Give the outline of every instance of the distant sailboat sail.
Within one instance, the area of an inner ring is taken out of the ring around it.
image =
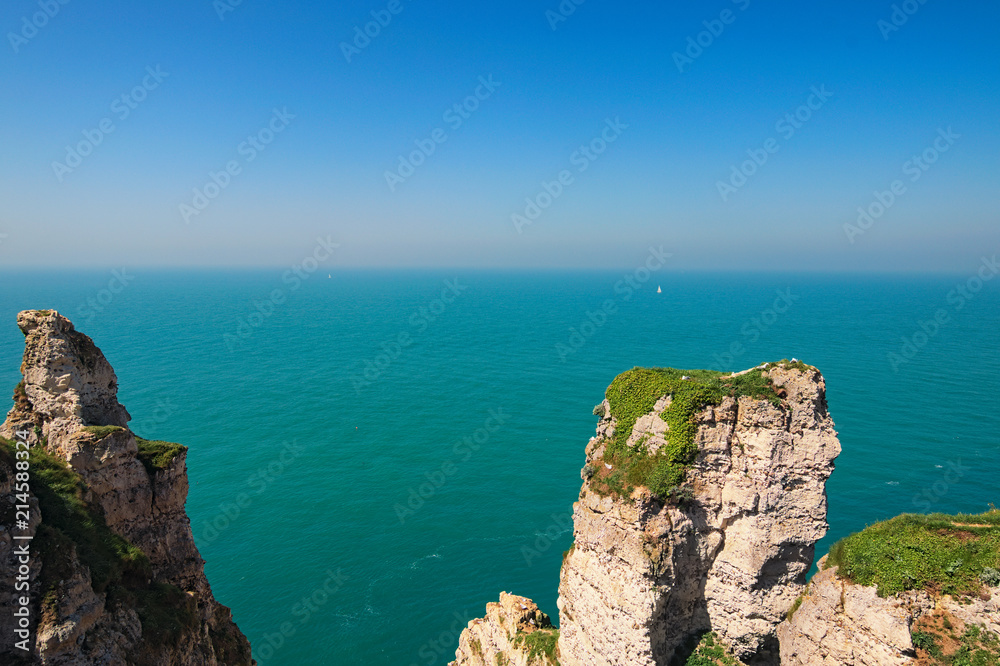
[[[660,286],[658,286],[656,294],[657,293],[662,293],[662,290]]]

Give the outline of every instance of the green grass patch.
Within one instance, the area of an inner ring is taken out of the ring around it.
[[[735,666],[741,663],[728,653],[724,647],[718,640],[718,636],[713,632],[708,632],[703,635],[694,649],[684,662],[684,666]]]
[[[138,452],[138,457],[151,477],[159,471],[165,470],[177,456],[186,451],[187,447],[179,444],[161,441],[151,441],[136,437]]]
[[[787,620],[791,621],[795,613],[801,606],[803,602],[805,594],[800,594],[793,603],[792,607],[787,611],[786,616]]]
[[[787,359],[783,359],[780,361],[767,364],[770,366],[779,366],[788,369],[795,369],[803,372],[816,371],[817,369],[813,366],[806,364],[799,360],[791,361]]]
[[[912,633],[911,638],[914,647],[920,649],[930,651],[937,648],[937,641],[934,634],[924,631],[916,631]]]
[[[51,534],[49,541],[56,546],[63,542],[62,535],[75,544],[80,561],[90,569],[94,590],[103,593],[109,586],[127,582],[145,581],[150,575],[150,563],[142,551],[110,530],[105,523],[101,509],[84,501],[84,485],[78,474],[72,471],[62,459],[49,454],[39,447],[32,447],[29,452],[31,491],[38,500],[45,524],[58,534]]]
[[[15,443],[0,436],[0,471],[13,473],[16,457],[15,455],[16,447]]]
[[[944,666],[1000,666],[1000,637],[981,626],[972,624],[963,625],[962,629],[956,629],[955,622],[950,621],[947,614],[936,614],[922,617],[912,629],[911,639],[920,663]]]
[[[94,441],[99,441],[110,435],[110,434],[124,430],[124,428],[117,426],[86,426],[81,429],[94,437]]]
[[[941,514],[923,515],[905,514],[868,527],[835,543],[831,548],[826,567],[838,566],[838,575],[860,585],[877,586],[879,596],[886,597],[906,590],[921,589],[955,595],[972,595],[981,590],[983,572],[1000,567],[1000,511],[995,510],[982,514],[949,516]]]
[[[627,496],[635,486],[646,486],[656,495],[665,498],[672,495],[684,481],[687,468],[697,456],[695,415],[707,406],[720,404],[725,397],[750,397],[756,400],[766,400],[777,406],[780,400],[771,381],[764,371],[757,369],[738,376],[707,370],[681,370],[670,368],[635,368],[616,377],[606,392],[611,416],[616,419],[615,434],[605,450],[605,461],[615,469],[610,475],[602,476],[595,485],[595,491]],[[651,457],[641,442],[631,447],[627,443],[638,418],[652,411],[659,398],[671,395],[671,405],[660,415],[668,424],[667,445]]]
[[[556,650],[559,634],[559,630],[548,628],[538,629],[529,633],[523,632],[516,634],[512,645],[525,647],[528,652],[528,664],[532,663],[534,659],[542,658],[548,663],[558,666],[559,662],[556,657]]]
[[[151,581],[152,571],[148,557],[140,549],[112,531],[106,524],[101,508],[84,500],[86,487],[80,476],[69,467],[63,459],[50,454],[40,447],[32,447],[29,452],[31,494],[37,498],[43,521],[36,533],[33,548],[43,562],[38,590],[42,616],[55,613],[60,582],[72,576],[74,565],[71,555],[75,548],[78,561],[90,570],[92,588],[99,593],[107,593],[107,605],[124,604],[136,609],[143,626],[143,641],[153,645],[163,645],[177,641],[183,629],[197,626],[196,602],[192,597],[174,586]],[[9,467],[16,458],[14,444],[0,438],[0,464]]]

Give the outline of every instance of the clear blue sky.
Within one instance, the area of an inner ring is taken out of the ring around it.
[[[302,259],[322,234],[341,244],[335,266],[628,267],[642,260],[650,243],[674,252],[674,267],[692,269],[965,270],[1000,249],[998,166],[1000,159],[1000,6],[995,2],[910,1],[906,22],[891,32],[892,2],[802,2],[616,3],[588,0],[552,28],[559,2],[426,3],[376,0],[339,2],[244,0],[226,12],[210,0],[167,3],[9,0],[0,11],[0,156],[0,266],[279,266]],[[844,229],[897,179],[906,190],[853,244]],[[410,176],[390,189],[385,175],[438,128],[448,137]],[[516,230],[512,218],[565,169],[573,179],[533,223]],[[778,151],[723,200],[718,184],[771,138]],[[181,209],[232,160],[239,171],[200,214],[184,216]],[[904,163],[933,146],[940,127],[959,137],[913,182]],[[115,128],[70,172],[54,165],[106,120]],[[831,94],[792,135],[777,124],[823,85]],[[444,115],[490,77],[499,84],[456,129],[456,115]],[[627,125],[594,161],[573,152],[601,136],[608,118]],[[343,50],[374,13],[392,20],[347,60]],[[272,121],[282,130],[260,152],[242,143],[271,124],[275,108],[296,116]],[[679,70],[676,59],[707,26],[720,33],[700,35],[706,46]],[[130,110],[117,100],[145,82]],[[146,67],[168,74],[157,82]]]

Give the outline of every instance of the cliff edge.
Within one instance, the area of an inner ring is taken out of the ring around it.
[[[819,570],[778,630],[782,664],[833,666],[931,666],[951,664],[981,666],[1000,665],[1000,510],[978,515],[903,515],[869,527],[838,542],[819,564]]]
[[[826,405],[824,381],[818,371],[803,365],[777,364],[726,378],[694,373],[634,370],[615,380],[609,389],[597,435],[588,445],[584,484],[574,511],[574,543],[562,569],[560,584],[560,649],[562,666],[582,664],[664,664],[705,632],[715,632],[724,646],[745,663],[777,663],[776,627],[805,585],[805,574],[813,563],[814,545],[827,531],[825,486],[840,448]]]
[[[564,666],[661,665],[692,655],[716,655],[719,663],[778,664],[777,628],[802,591],[816,543],[827,531],[825,484],[841,449],[826,405],[824,380],[815,367],[786,361],[728,375],[716,372],[637,368],[616,377],[595,412],[601,419],[587,448],[581,492],[574,509],[574,542],[563,561],[559,588],[560,633],[553,660]],[[456,665],[472,663],[459,651]]]
[[[804,586],[816,542],[827,531],[825,486],[840,448],[826,405],[824,380],[815,367],[784,361],[727,376],[710,372],[636,368],[617,377],[594,412],[601,419],[588,445],[579,500],[574,506],[574,543],[564,556],[559,587],[560,627],[544,634],[549,650],[525,656],[523,647],[536,628],[517,625],[493,610],[463,631],[454,666],[513,663],[529,666],[731,666],[756,664],[802,666],[1000,666],[1000,509],[973,515],[902,515],[870,526],[837,542],[819,564],[819,572]],[[521,609],[535,609],[529,599],[516,598]]]
[[[130,415],[117,399],[118,380],[112,368],[93,341],[55,311],[20,312],[17,322],[27,341],[21,370],[25,380],[15,389],[15,405],[0,428],[0,567],[5,572],[0,583],[0,634],[15,636],[15,611],[24,592],[15,590],[15,574],[22,565],[15,552],[22,544],[15,535],[32,534],[27,575],[30,591],[27,653],[6,641],[0,648],[3,663],[32,662],[62,666],[127,663],[154,666],[181,665],[252,664],[249,642],[233,622],[229,609],[214,600],[184,507],[187,495],[186,448],[173,443],[144,441],[128,429]],[[15,523],[15,506],[30,500],[30,520],[27,529]],[[30,499],[16,472],[26,460],[30,466]]]

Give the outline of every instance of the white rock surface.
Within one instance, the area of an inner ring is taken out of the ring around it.
[[[461,635],[455,661],[451,662],[450,666],[540,666],[555,666],[546,657],[538,655],[532,658],[524,644],[518,644],[517,636],[551,629],[550,620],[530,599],[502,592],[498,603],[488,603],[485,617],[471,621]]]
[[[698,458],[687,474],[694,498],[677,506],[665,505],[641,488],[629,499],[600,498],[585,480],[574,514],[574,546],[562,569],[560,585],[560,661],[565,666],[655,665],[668,663],[677,648],[696,633],[712,629],[736,656],[749,663],[778,664],[776,628],[804,586],[805,574],[813,562],[814,544],[827,532],[825,484],[841,449],[825,401],[825,383],[817,371],[772,366],[767,372],[786,395],[780,408],[766,401],[728,399],[698,415]],[[614,431],[609,415],[598,426],[598,434],[588,447],[588,463],[600,459],[605,441]],[[636,441],[649,431],[651,441],[663,437],[660,417],[649,415],[638,420],[631,436]]]
[[[787,666],[899,666],[916,663],[910,628],[922,617],[932,612],[945,613],[967,624],[979,625],[996,634],[1000,634],[1000,588],[986,589],[987,599],[977,599],[961,605],[949,596],[937,597],[924,592],[907,592],[884,598],[878,597],[875,586],[861,586],[843,580],[837,576],[837,567],[824,570],[825,558],[820,563],[820,571],[813,577],[799,607],[790,619],[780,625],[778,631],[781,649],[781,665]]]

